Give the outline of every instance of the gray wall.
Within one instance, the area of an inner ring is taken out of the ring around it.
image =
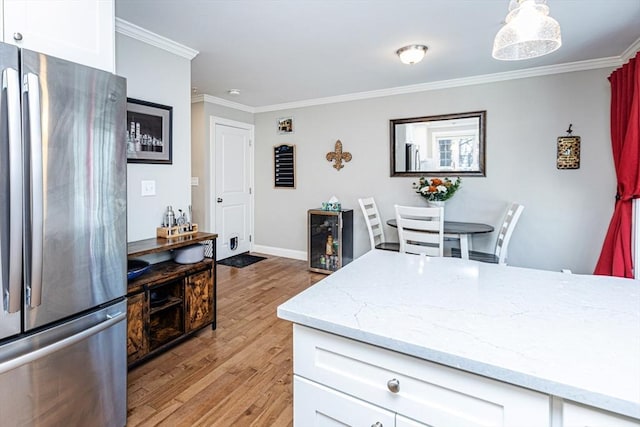
[[[215,190],[212,186],[212,175],[215,169],[209,165],[212,155],[210,148],[211,132],[211,117],[217,117],[250,124],[254,124],[254,115],[250,113],[200,100],[192,103],[191,110],[192,136],[192,147],[191,158],[192,176],[198,179],[198,185],[192,185],[191,190],[193,209],[194,222],[198,224],[201,230],[208,231],[214,230],[216,224],[210,224],[206,206],[212,207],[211,202]]]
[[[412,189],[413,178],[390,178],[389,173],[389,119],[483,110],[487,110],[487,177],[464,177],[461,189],[446,205],[446,219],[485,222],[498,227],[509,202],[516,201],[526,206],[511,242],[509,261],[510,265],[555,270],[568,268],[578,273],[592,273],[612,213],[615,184],[609,133],[609,111],[610,91],[607,77],[612,69],[599,69],[432,91],[256,114],[255,190],[255,249],[273,253],[287,253],[304,259],[306,251],[306,212],[335,195],[346,208],[354,208],[354,252],[358,257],[369,250],[367,232],[356,199],[374,195],[384,219],[393,218],[393,204],[425,205]],[[297,150],[297,188],[293,190],[276,190],[273,186],[272,146],[282,143],[296,144]],[[576,170],[556,170],[556,144],[558,136],[564,136],[569,123],[573,124],[574,135],[581,137],[581,167]],[[325,157],[339,138],[354,158],[340,171],[336,171]],[[277,135],[276,118],[293,115],[295,134]],[[492,250],[497,236],[493,234],[474,238],[474,249]],[[386,228],[386,233],[395,241],[394,229]]]
[[[116,32],[116,73],[127,78],[127,96],[173,107],[173,165],[143,164],[128,164],[127,170],[128,210],[128,242],[156,237],[156,227],[160,226],[167,205],[172,205],[177,215],[177,208],[186,210],[191,202],[191,195],[189,191],[191,166],[190,107],[190,60]],[[156,196],[141,197],[141,180],[153,180],[156,185]]]

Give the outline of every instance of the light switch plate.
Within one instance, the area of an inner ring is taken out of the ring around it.
[[[198,186],[199,184],[199,177],[191,177],[191,186]]]
[[[156,182],[153,180],[142,180],[141,183],[141,197],[155,196],[156,194]]]

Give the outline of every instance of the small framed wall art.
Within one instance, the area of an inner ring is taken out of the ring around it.
[[[289,134],[293,133],[293,117],[285,117],[281,118],[277,118],[277,128],[278,134]]]
[[[172,107],[131,98],[127,98],[127,163],[172,164]]]
[[[295,174],[295,145],[282,144],[284,145],[274,146],[274,188],[295,189],[296,185]]]

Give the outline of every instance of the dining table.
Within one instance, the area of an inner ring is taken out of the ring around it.
[[[446,238],[459,240],[460,246],[461,258],[465,259],[469,259],[469,253],[471,245],[471,241],[468,237],[477,234],[482,234],[489,233],[494,231],[494,227],[488,224],[470,222],[448,221],[445,220],[443,225],[444,231],[444,237]],[[387,225],[397,228],[397,220],[394,218],[386,221]]]

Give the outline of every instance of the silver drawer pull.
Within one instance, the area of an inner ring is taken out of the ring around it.
[[[394,378],[387,382],[387,386],[390,392],[391,391],[393,393],[398,393],[400,385],[398,380]]]
[[[383,424],[380,422],[376,422],[376,423],[371,425],[371,427],[383,427]]]

